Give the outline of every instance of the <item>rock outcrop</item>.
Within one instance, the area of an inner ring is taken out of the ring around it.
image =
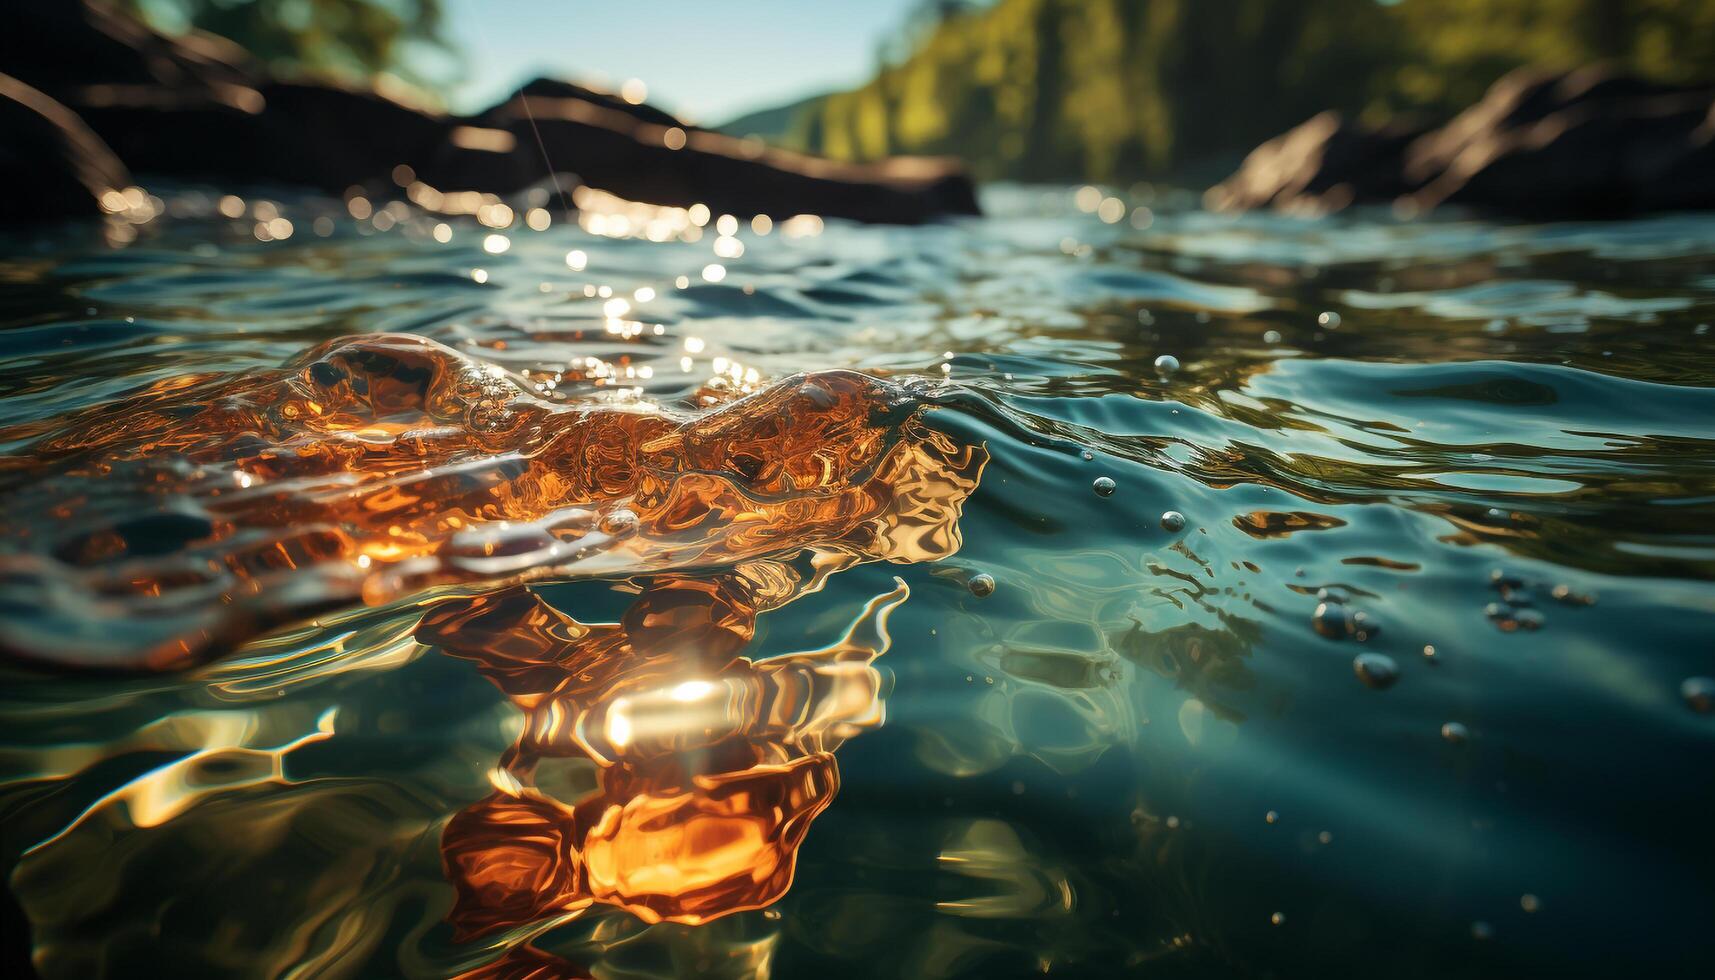
[[[1400,161],[1407,146],[1428,130],[1416,126],[1368,127],[1353,122],[1334,111],[1326,111],[1252,151],[1237,172],[1205,194],[1205,202],[1214,210],[1240,210],[1271,206],[1284,211],[1323,213],[1340,209],[1357,201],[1391,200],[1414,189],[1405,181]]]
[[[0,69],[62,106],[132,171],[147,175],[238,183],[268,180],[337,192],[351,186],[384,183],[400,164],[439,190],[507,194],[564,174],[619,197],[664,205],[706,204],[720,213],[784,217],[801,212],[875,222],[916,223],[949,214],[977,214],[975,188],[958,163],[941,159],[901,159],[863,167],[785,153],[686,125],[666,112],[567,82],[539,79],[487,111],[468,118],[442,114],[378,91],[275,78],[229,42],[205,36],[168,37],[89,0],[19,0],[0,39]],[[0,117],[0,141],[16,146],[16,173],[56,179],[57,156],[28,139],[10,110]],[[32,217],[85,213],[76,202],[56,209],[50,196]]]
[[[1326,212],[1357,202],[1391,203],[1399,214],[1416,215],[1443,205],[1467,206],[1485,212],[1540,219],[1623,216],[1665,210],[1715,208],[1715,85],[1677,86],[1654,83],[1591,67],[1565,73],[1520,70],[1501,78],[1480,101],[1438,128],[1367,128],[1326,112],[1254,150],[1235,174],[1206,192],[1205,205],[1219,211],[1268,207],[1289,211]]]

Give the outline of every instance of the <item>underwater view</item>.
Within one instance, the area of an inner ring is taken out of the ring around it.
[[[1274,980],[1706,977],[1715,902],[1715,6],[1704,0],[882,0],[866,3],[496,0],[16,0],[0,18],[0,979],[175,977],[504,980],[1154,978]]]
[[[86,233],[11,242],[4,265],[4,645],[22,660],[107,669],[60,676],[12,667],[2,693],[5,853],[44,975],[93,976],[157,954],[193,973],[447,976],[501,960],[525,975],[950,976],[1139,972],[1186,976],[1668,974],[1699,960],[1712,898],[1709,642],[1715,631],[1715,218],[1680,216],[1597,226],[1211,216],[1143,187],[1114,225],[1081,210],[1077,191],[995,187],[984,218],[913,230],[806,221],[772,229],[612,200],[507,236],[394,207],[389,230],[319,200],[226,196],[172,191],[147,240],[116,251]],[[317,232],[257,242],[258,211]]]

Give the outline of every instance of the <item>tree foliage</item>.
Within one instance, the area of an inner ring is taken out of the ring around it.
[[[1235,155],[1329,107],[1376,121],[1405,114],[1443,116],[1476,100],[1499,75],[1518,66],[1570,67],[1604,59],[1648,78],[1685,81],[1715,73],[1715,3],[1705,0],[1001,0],[988,8],[950,7],[908,57],[883,67],[866,86],[807,104],[782,137],[788,143],[843,159],[870,159],[891,153],[955,154],[970,161],[981,176],[1023,179],[1115,179],[1158,176],[1229,165]]]
[[[117,0],[118,4],[169,30],[189,28],[216,34],[237,42],[277,72],[359,80],[387,73],[411,76],[407,53],[412,44],[442,47],[443,12],[441,0]]]

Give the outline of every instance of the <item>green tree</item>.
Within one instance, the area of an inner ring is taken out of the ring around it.
[[[168,30],[196,29],[223,36],[239,44],[278,72],[354,80],[390,73],[418,82],[407,59],[413,45],[444,49],[442,0],[117,0],[117,4]]]
[[[1444,116],[1476,100],[1499,75],[1525,64],[1562,69],[1603,59],[1647,78],[1685,82],[1715,74],[1715,3],[1705,0],[1002,0],[984,9],[957,5],[911,29],[917,45],[909,56],[884,65],[867,86],[804,106],[788,131],[801,147],[842,158],[867,159],[885,153],[949,153],[964,157],[986,178],[1118,180],[1215,172],[1230,166],[1238,154],[1327,108],[1377,121],[1403,113]]]

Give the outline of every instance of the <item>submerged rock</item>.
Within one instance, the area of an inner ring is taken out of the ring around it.
[[[914,157],[859,166],[793,154],[685,125],[670,114],[570,83],[537,79],[498,105],[473,117],[454,116],[411,105],[390,93],[331,84],[277,80],[230,42],[198,34],[171,38],[89,0],[18,0],[0,37],[0,69],[59,101],[84,121],[131,170],[162,176],[244,182],[275,181],[337,192],[354,185],[386,185],[400,164],[435,190],[508,194],[563,174],[623,198],[672,207],[701,203],[718,213],[783,217],[804,213],[874,222],[919,223],[942,215],[979,213],[974,186],[958,162]],[[29,161],[13,166],[21,174],[64,174],[56,156],[4,117],[1,137]]]
[[[1267,207],[1288,211],[1324,212],[1363,202],[1392,202],[1399,213],[1413,216],[1444,204],[1463,205],[1490,212],[1538,218],[1605,217],[1674,209],[1715,208],[1715,85],[1683,86],[1661,84],[1590,67],[1561,74],[1523,68],[1499,79],[1480,100],[1441,127],[1426,129],[1407,124],[1376,129],[1325,112],[1253,151],[1233,175],[1207,192],[1204,203],[1218,211]]]

